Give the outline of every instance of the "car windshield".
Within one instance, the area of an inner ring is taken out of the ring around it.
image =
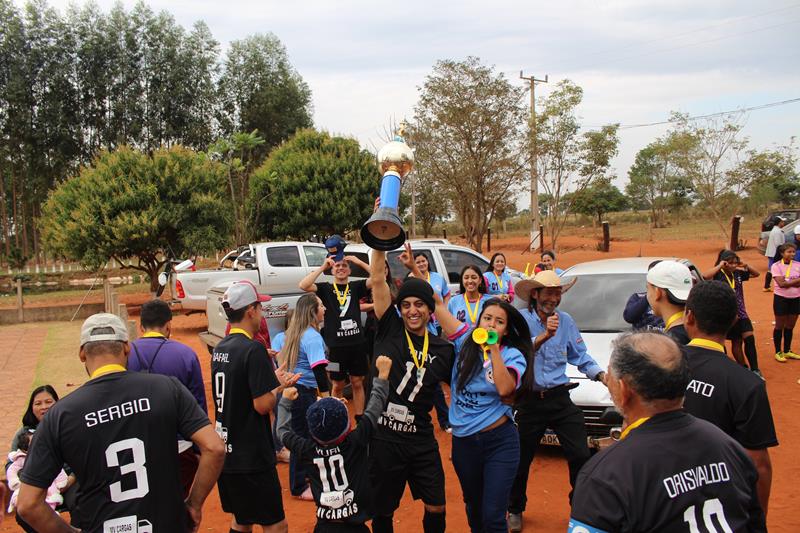
[[[558,308],[572,316],[581,332],[619,332],[628,330],[632,327],[623,318],[623,312],[630,295],[636,292],[641,293],[646,290],[646,274],[642,273],[634,274],[597,274],[577,276],[578,282],[563,295],[561,303]],[[561,280],[566,283],[575,277],[567,275]]]

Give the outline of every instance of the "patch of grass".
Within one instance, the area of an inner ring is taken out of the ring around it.
[[[23,292],[23,298],[25,303],[36,304],[56,304],[68,301],[72,302],[76,300],[80,301],[89,289],[88,285],[84,288],[47,292],[29,293]],[[115,289],[118,294],[136,294],[149,292],[149,283],[141,283],[137,284],[132,284],[115,286]],[[98,282],[90,292],[86,299],[86,302],[95,302],[102,301],[103,293],[102,282]],[[16,307],[16,294],[7,294],[5,295],[0,295],[0,307]]]
[[[33,388],[45,384],[50,384],[55,387],[60,396],[66,395],[88,379],[85,369],[79,358],[80,330],[83,320],[76,320],[72,322],[55,322],[45,323],[48,329],[46,338],[39,356],[33,384]]]

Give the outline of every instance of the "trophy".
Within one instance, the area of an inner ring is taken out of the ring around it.
[[[380,205],[378,209],[362,227],[360,232],[362,240],[370,247],[377,250],[390,251],[401,247],[407,238],[398,213],[401,181],[412,169],[414,157],[411,150],[404,140],[405,127],[402,123],[394,139],[382,147],[378,154],[378,165],[383,175],[380,193]]]

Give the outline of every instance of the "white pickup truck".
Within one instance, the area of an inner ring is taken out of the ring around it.
[[[200,334],[202,340],[211,350],[224,335],[227,321],[220,305],[222,296],[229,285],[241,279],[248,279],[259,287],[259,291],[270,295],[274,298],[262,306],[267,317],[271,337],[283,330],[286,313],[303,293],[298,288],[299,281],[309,272],[323,263],[327,252],[322,244],[306,242],[257,243],[248,247],[250,253],[240,254],[236,260],[238,270],[231,269],[178,273],[176,285],[180,283],[175,293],[185,309],[201,309],[206,311],[208,319],[208,330]],[[421,252],[426,255],[431,271],[442,273],[446,278],[453,293],[458,291],[460,273],[464,266],[472,263],[485,272],[489,262],[486,257],[466,247],[455,245],[444,239],[410,241],[414,253]],[[386,254],[394,278],[404,279],[408,272],[398,258],[403,249],[399,249]],[[370,263],[371,249],[362,244],[349,244],[345,249],[345,254],[357,256],[365,262]],[[366,272],[354,266],[352,272],[354,278],[366,278]],[[195,295],[204,285],[203,305],[199,306]],[[510,269],[513,280],[517,280],[522,275]],[[320,276],[320,281],[332,281],[331,276]]]

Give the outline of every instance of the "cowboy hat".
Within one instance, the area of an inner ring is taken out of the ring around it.
[[[536,289],[550,287],[562,287],[561,279],[553,270],[545,270],[538,273],[532,278],[527,278],[520,281],[515,284],[515,295],[524,301],[529,303],[531,291]]]

